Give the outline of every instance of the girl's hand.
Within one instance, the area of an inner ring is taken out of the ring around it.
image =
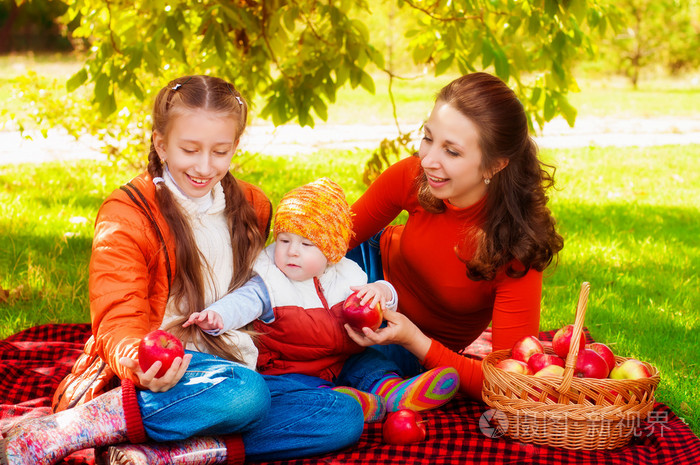
[[[132,371],[138,377],[140,387],[147,389],[153,392],[164,392],[175,386],[184,375],[187,369],[192,356],[191,354],[187,354],[182,358],[176,358],[166,373],[160,378],[154,377],[162,365],[160,361],[155,362],[146,372],[142,371],[137,361],[126,357],[120,359],[121,364]]]
[[[223,320],[220,314],[217,312],[209,310],[203,310],[205,311],[192,313],[187,321],[181,327],[186,327],[194,324],[198,326],[203,330],[219,330],[223,329]]]
[[[409,318],[402,314],[397,312],[385,312],[384,317],[387,322],[386,326],[374,331],[367,327],[362,328],[362,332],[355,331],[349,325],[345,324],[345,328],[350,338],[354,340],[360,346],[365,347],[376,345],[381,345],[394,344],[401,345],[415,355],[419,360],[423,360],[427,354],[431,344],[432,340],[423,333]]]

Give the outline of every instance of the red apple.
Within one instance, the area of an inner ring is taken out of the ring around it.
[[[554,336],[552,342],[552,348],[557,355],[565,360],[568,355],[571,343],[571,339],[573,335],[573,325],[566,325],[557,331]],[[585,337],[582,332],[579,349],[579,353],[585,346]]]
[[[608,374],[608,366],[604,359],[596,352],[590,349],[583,349],[579,352],[576,365],[574,371],[574,375],[578,377],[593,378],[597,378],[599,379],[606,378]]]
[[[526,363],[519,360],[510,358],[499,361],[495,366],[495,367],[508,372],[518,373],[527,375],[531,375],[532,372]]]
[[[378,329],[383,320],[383,313],[379,302],[373,307],[368,303],[361,305],[360,303],[361,299],[357,297],[357,291],[349,296],[344,302],[342,312],[342,317],[345,323],[355,330],[360,332],[363,327],[368,327],[374,331]]]
[[[599,354],[605,360],[608,367],[608,374],[616,365],[615,357],[611,349],[606,345],[602,343],[592,343],[588,345],[589,349],[593,350]]]
[[[383,439],[385,443],[399,445],[423,441],[426,436],[426,429],[425,422],[419,413],[408,409],[402,409],[388,414],[382,428]]]
[[[534,336],[529,335],[523,337],[517,341],[515,343],[512,348],[511,357],[513,358],[527,363],[530,358],[533,354],[544,354],[544,349],[540,341]]]
[[[162,365],[155,377],[162,377],[170,367],[175,358],[180,357],[184,357],[184,350],[181,341],[175,336],[163,330],[156,330],[147,334],[141,341],[138,348],[138,352],[139,364],[142,371],[146,371],[157,361],[161,361]]]
[[[637,379],[650,377],[651,373],[645,364],[635,359],[628,359],[612,369],[609,375],[610,379]]]
[[[564,371],[564,367],[559,365],[551,364],[539,370],[539,371],[535,372],[534,376],[538,377],[551,376],[559,377],[563,377]]]
[[[527,363],[531,370],[536,373],[546,367],[552,365],[563,367],[565,366],[565,361],[560,357],[556,355],[552,354],[538,353],[534,353],[529,359]]]

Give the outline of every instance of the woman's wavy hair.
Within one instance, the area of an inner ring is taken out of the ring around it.
[[[450,105],[476,125],[482,154],[482,171],[494,173],[500,161],[507,160],[507,166],[493,175],[488,186],[485,219],[480,228],[466,231],[464,242],[455,247],[458,256],[466,265],[468,278],[475,280],[492,280],[505,265],[507,276],[521,277],[532,268],[543,272],[563,247],[563,238],[555,229],[556,222],[547,206],[547,190],[553,186],[554,167],[539,160],[537,146],[529,134],[527,119],[523,106],[514,93],[501,79],[489,74],[480,72],[465,75],[451,82],[439,92],[436,101]],[[446,209],[443,201],[432,196],[424,172],[418,179],[418,196],[420,204],[428,211],[439,213]],[[514,266],[513,259],[523,265]]]
[[[179,315],[167,329],[186,343],[191,342],[199,350],[242,363],[242,357],[237,347],[224,343],[220,338],[209,336],[194,325],[182,329],[182,324],[192,313],[204,310],[204,262],[194,238],[194,234],[186,218],[170,190],[161,182],[156,187],[156,198],[161,211],[170,229],[175,242],[176,268],[169,296],[174,300],[174,307]],[[219,78],[201,75],[178,77],[160,91],[155,100],[153,115],[153,130],[166,137],[176,118],[189,111],[206,110],[234,120],[238,139],[243,134],[247,121],[247,103],[233,85]],[[259,230],[255,212],[230,171],[221,181],[225,197],[225,213],[229,229],[233,254],[233,274],[228,291],[238,288],[251,278],[253,262],[263,247],[265,240]],[[152,136],[149,155],[148,172],[152,178],[163,176],[163,165],[156,151]]]

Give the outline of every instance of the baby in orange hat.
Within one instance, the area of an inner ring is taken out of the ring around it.
[[[341,395],[349,395],[359,401],[366,422],[380,421],[386,412],[403,409],[426,410],[441,406],[453,397],[459,385],[457,371],[452,367],[441,367],[426,371],[409,379],[403,379],[400,367],[378,350],[359,346],[351,339],[343,325],[341,314],[344,301],[355,289],[363,302],[378,303],[386,310],[397,310],[397,297],[393,286],[385,280],[367,284],[367,275],[355,262],[345,257],[352,232],[351,211],[341,187],[329,179],[323,178],[286,193],[277,208],[273,230],[275,241],[261,252],[254,266],[256,275],[245,285],[227,295],[200,313],[193,314],[186,324],[195,324],[210,334],[217,335],[234,328],[240,328],[251,322],[258,333],[256,344],[259,351],[256,367],[261,374],[294,377],[308,384],[331,387]]]
[[[255,341],[259,351],[257,368],[262,374],[281,375],[292,373],[313,376],[332,383],[337,379],[346,360],[351,356],[365,350],[349,337],[343,326],[341,312],[344,301],[355,290],[363,303],[378,304],[385,310],[395,310],[397,305],[396,291],[386,280],[367,284],[367,275],[355,262],[345,257],[352,232],[351,212],[341,186],[326,177],[316,181],[292,190],[283,196],[276,210],[273,231],[275,241],[262,252],[253,267],[257,275],[245,285],[224,297],[203,311],[192,315],[186,325],[195,324],[208,333],[218,335],[251,322],[259,334]],[[360,401],[366,421],[378,421],[384,416],[384,409],[380,398],[348,387],[341,390]]]

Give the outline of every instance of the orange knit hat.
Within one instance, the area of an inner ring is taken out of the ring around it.
[[[352,233],[352,214],[342,189],[338,184],[327,178],[322,178],[292,190],[283,196],[276,211],[273,233],[275,240],[280,232],[287,232],[299,235],[313,242],[323,253],[331,263],[337,263],[346,253]]]

